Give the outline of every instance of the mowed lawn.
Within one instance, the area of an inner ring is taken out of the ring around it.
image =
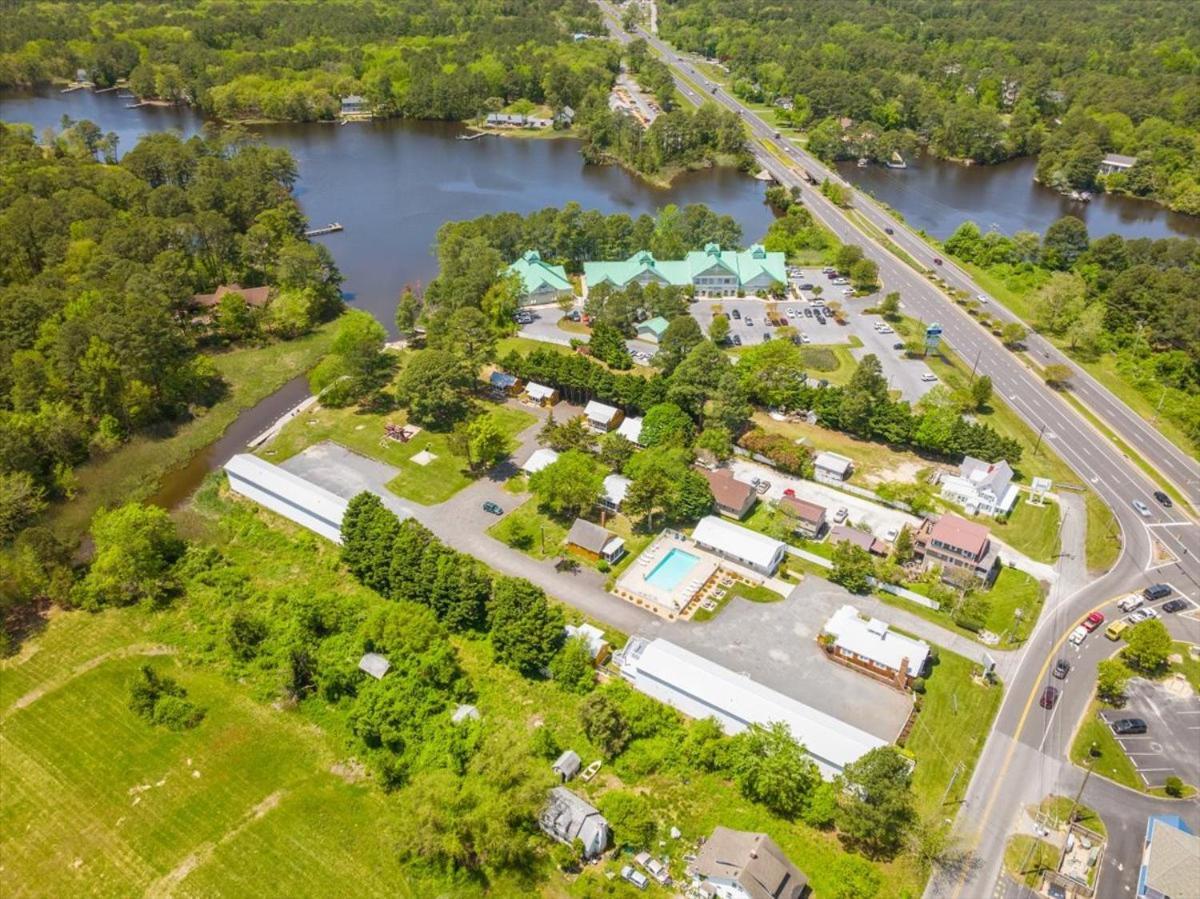
[[[124,655],[110,644],[115,633],[137,634],[147,627],[142,613],[130,610],[95,616],[72,612],[70,624],[41,634],[37,653],[4,662],[4,681],[32,685],[23,668],[42,657],[60,662],[79,659],[74,671],[42,666],[47,692],[15,709],[16,690],[5,689],[0,751],[4,788],[0,796],[0,892],[6,896],[175,894],[182,895],[243,895],[267,890],[276,895],[335,895],[353,882],[357,893],[412,895],[379,821],[385,811],[380,793],[348,782],[329,770],[338,757],[329,738],[302,720],[256,702],[218,675],[177,665],[172,655]],[[208,715],[193,731],[174,733],[148,724],[128,710],[128,682],[143,662],[173,674]],[[80,649],[91,643],[79,622],[98,621],[97,655],[86,661]],[[133,643],[134,652],[151,644]]]
[[[1050,500],[1041,506],[1035,506],[1026,501],[1026,497],[1022,494],[1018,499],[1007,521],[988,520],[987,523],[995,537],[1034,560],[1051,564],[1056,561],[1060,548],[1059,531],[1060,517],[1058,504]]]
[[[339,409],[320,408],[303,414],[287,424],[276,438],[257,453],[267,460],[278,464],[310,446],[328,440],[400,469],[400,474],[388,484],[389,489],[400,497],[428,505],[442,503],[474,480],[465,457],[451,449],[450,434],[422,429],[414,438],[404,443],[385,437],[385,424],[405,425],[409,422],[404,409],[386,413],[367,413],[352,407]],[[530,413],[497,403],[480,401],[477,414],[491,416],[500,430],[509,440],[510,450],[517,446],[515,436],[538,420]],[[424,466],[411,461],[412,457],[422,451],[427,451],[437,457]]]

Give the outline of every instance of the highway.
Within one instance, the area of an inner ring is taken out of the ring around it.
[[[775,154],[790,158],[819,178],[842,179],[790,143],[775,138],[773,129],[727,93],[695,71],[693,65],[656,37],[639,32],[675,72],[678,89],[693,102],[711,100],[740,113],[753,137],[757,159],[781,185],[798,188],[807,208],[843,242],[859,244],[877,264],[885,290],[899,290],[906,312],[928,322],[940,322],[946,344],[992,379],[995,390],[1112,509],[1124,539],[1120,558],[1110,571],[1066,595],[1052,595],[1007,687],[1005,699],[957,815],[956,832],[973,858],[972,865],[936,870],[925,893],[929,897],[960,899],[989,896],[1000,886],[1004,844],[1023,807],[1038,802],[1045,794],[1071,788],[1081,774],[1063,758],[1070,735],[1084,712],[1095,676],[1090,652],[1077,667],[1068,694],[1048,724],[1037,701],[1069,633],[1090,610],[1106,607],[1123,594],[1167,577],[1194,598],[1200,595],[1200,527],[1177,508],[1165,509],[1153,500],[1154,482],[1062,397],[1049,388],[1027,362],[1010,352],[929,281],[868,234]],[[1196,506],[1200,497],[1200,467],[1100,386],[1084,376],[1075,375],[1076,392],[1123,439],[1176,485]],[[919,262],[933,268],[933,251],[862,194],[854,191],[855,208],[878,228],[893,227],[895,243]],[[1132,792],[1125,813],[1143,821],[1154,800]],[[599,2],[611,32],[621,42],[630,40],[611,5]],[[965,274],[951,265],[945,275],[955,285],[979,294]],[[1039,338],[1030,347],[1049,361],[1061,361]],[[1130,504],[1139,499],[1151,510],[1144,519]],[[1129,895],[1102,882],[1099,895]],[[1112,859],[1127,871],[1138,858]],[[1054,740],[1047,736],[1055,719],[1060,732]],[[1111,814],[1123,814],[1122,804],[1115,803]],[[1163,801],[1164,811],[1177,808]]]

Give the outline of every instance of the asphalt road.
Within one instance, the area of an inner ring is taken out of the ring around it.
[[[763,148],[768,145],[818,176],[844,181],[789,142],[775,139],[771,128],[719,87],[716,91],[665,43],[641,33],[675,71],[680,92],[696,102],[707,98],[740,113],[757,145],[758,160],[782,185],[798,187],[809,210],[844,242],[858,243],[877,264],[885,290],[899,290],[908,311],[925,321],[943,324],[943,340],[992,379],[995,389],[1112,508],[1123,536],[1123,551],[1115,567],[1074,594],[1049,604],[1026,647],[969,787],[956,827],[975,863],[935,872],[925,894],[932,897],[991,896],[999,880],[1005,842],[1021,810],[1080,773],[1065,760],[1070,736],[1086,708],[1094,679],[1094,660],[1080,661],[1074,683],[1049,715],[1036,703],[1074,625],[1091,609],[1108,606],[1125,592],[1168,577],[1185,591],[1200,590],[1200,527],[1176,509],[1162,509],[1152,500],[1153,482],[1061,397],[1049,390],[1038,376],[921,275],[880,245],[802,178],[800,172]],[[1087,375],[1075,374],[1075,394],[1196,505],[1200,503],[1200,467]],[[864,195],[854,192],[855,208],[878,228],[893,227],[895,243],[920,263],[934,269],[932,250]],[[1146,809],[1182,812],[1178,805],[1126,792],[1129,800],[1099,811],[1130,834],[1145,826]],[[1137,866],[1136,840],[1111,852],[1107,864],[1124,873]],[[942,265],[943,274],[951,283],[975,294],[982,292],[958,268]],[[611,6],[599,3],[617,40],[628,41]],[[1029,346],[1047,361],[1061,361],[1051,348],[1035,337]],[[1129,505],[1136,498],[1151,507],[1145,520]],[[1103,640],[1092,637],[1080,655],[1091,654]],[[681,74],[709,91],[701,97]]]

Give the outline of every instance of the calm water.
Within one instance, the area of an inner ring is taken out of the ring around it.
[[[949,236],[964,220],[972,220],[984,230],[995,229],[1008,235],[1020,229],[1043,233],[1049,224],[1066,214],[1082,218],[1094,238],[1116,232],[1127,237],[1200,237],[1200,218],[1173,213],[1149,201],[1099,194],[1089,203],[1079,203],[1033,182],[1036,159],[1020,159],[993,166],[966,166],[922,156],[902,171],[874,165],[860,169],[851,161],[837,166],[844,178],[902,213],[908,223],[941,239]]]
[[[391,326],[396,298],[406,284],[424,285],[437,273],[433,247],[437,229],[442,223],[502,211],[528,212],[574,200],[584,208],[610,213],[652,213],[665,204],[703,203],[738,220],[748,241],[761,238],[773,217],[763,202],[763,184],[730,168],[699,172],[679,178],[670,190],[656,189],[617,167],[584,166],[577,141],[486,137],[475,141],[455,141],[460,126],[442,123],[390,121],[352,125],[306,124],[263,126],[255,129],[268,143],[288,148],[297,159],[300,175],[296,194],[314,226],[338,221],[346,231],[321,238],[337,258],[350,299]],[[118,151],[128,151],[144,133],[175,128],[187,137],[203,128],[203,118],[186,109],[126,108],[128,101],[113,93],[46,91],[6,95],[0,98],[0,113],[6,121],[31,123],[38,130],[58,126],[63,115],[89,120],[120,136]]]

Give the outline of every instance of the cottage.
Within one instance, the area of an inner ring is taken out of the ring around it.
[[[959,475],[943,477],[941,494],[944,498],[961,506],[970,514],[978,514],[992,516],[1004,515],[1012,509],[1019,494],[1017,486],[1012,483],[1013,471],[1006,460],[990,463],[967,455],[961,464]]]
[[[566,625],[564,629],[567,639],[576,638],[581,639],[587,644],[593,663],[599,665],[604,664],[611,652],[611,648],[602,630],[590,624],[585,623],[578,625]]]
[[[542,406],[553,406],[559,401],[559,393],[555,388],[533,382],[529,382],[526,386],[525,391],[525,395],[532,401]]]
[[[713,470],[701,467],[696,469],[707,479],[714,498],[716,508],[722,515],[739,520],[745,517],[757,500],[756,489],[750,484],[737,480],[729,469],[724,468]]]
[[[599,505],[606,510],[613,513],[618,513],[632,482],[629,478],[615,473],[605,476],[603,483],[603,494],[600,500]]]
[[[843,604],[825,624],[823,632],[826,636],[825,650],[840,660],[879,679],[905,689],[910,687],[913,679],[922,676],[930,655],[928,643],[892,631],[888,624],[878,619],[862,617],[853,606]]]
[[[557,461],[559,455],[555,450],[548,448],[539,448],[532,453],[525,462],[521,464],[521,470],[530,475],[534,474],[542,470]]]
[[[581,769],[582,765],[580,756],[572,750],[565,750],[552,765],[552,770],[559,775],[561,782],[566,783],[575,777]]]
[[[486,118],[486,125],[494,127],[524,127],[527,122],[527,117],[522,114],[500,113],[491,113]]]
[[[996,550],[991,546],[989,528],[952,514],[945,514],[936,519],[926,517],[914,535],[914,551],[917,558],[922,560],[925,570],[941,566],[943,580],[953,581],[964,575],[990,584],[998,572],[999,560]]]
[[[826,509],[818,504],[799,499],[793,496],[785,495],[778,501],[778,508],[788,516],[792,523],[794,531],[808,538],[813,539],[819,537],[826,525]]]
[[[614,407],[592,400],[587,403],[584,413],[587,424],[592,431],[599,433],[607,433],[619,424],[623,417],[622,411]]]
[[[192,296],[192,305],[204,309],[212,309],[218,307],[225,296],[232,294],[240,295],[248,306],[255,308],[262,308],[268,305],[272,294],[272,289],[267,286],[247,288],[235,283],[217,287],[213,293],[207,294],[196,294]]]
[[[384,656],[374,653],[366,653],[359,659],[358,668],[365,673],[378,680],[383,678],[390,668],[390,663]]]
[[[593,561],[602,560],[610,563],[619,560],[625,553],[624,540],[599,526],[580,518],[576,518],[567,535],[566,542],[567,548]]]
[[[819,452],[814,458],[814,481],[835,485],[840,485],[849,478],[853,470],[853,461],[842,455],[830,452]]]
[[[783,560],[786,553],[786,545],[782,542],[714,516],[706,516],[697,525],[693,532],[693,540],[697,546],[723,558],[767,576],[773,575]]]
[[[342,115],[352,115],[365,113],[370,111],[370,107],[368,101],[363,97],[359,95],[349,95],[341,99],[340,110]]]
[[[507,268],[506,273],[517,276],[521,285],[518,301],[518,306],[531,306],[555,303],[563,296],[574,296],[574,289],[562,265],[552,265],[542,260],[537,250],[529,250]]]
[[[547,802],[539,816],[539,826],[545,833],[558,841],[571,846],[578,839],[582,845],[582,854],[585,859],[591,859],[602,853],[607,846],[609,835],[608,823],[598,810],[580,797],[561,786],[552,789]]]
[[[575,116],[575,111],[570,105],[564,105],[555,115],[555,122],[562,127],[568,127],[573,123]]]
[[[742,832],[718,826],[703,846],[694,867],[695,875],[701,881],[700,890],[723,899],[801,899],[805,892],[808,879],[791,861],[774,841],[764,833]]]
[[[858,546],[877,556],[884,557],[888,555],[888,545],[871,534],[846,525],[835,525],[830,529],[829,542],[833,544],[847,542]]]
[[[521,392],[522,382],[516,376],[499,371],[493,371],[489,377],[489,386],[495,390],[506,395],[515,396]]]
[[[1125,155],[1109,153],[1105,155],[1099,165],[1099,174],[1104,175],[1127,172],[1137,163],[1137,158]]]
[[[636,328],[636,335],[638,339],[653,343],[659,343],[669,326],[669,322],[663,317],[659,316],[647,320],[638,324]]]
[[[628,417],[623,419],[616,432],[628,440],[636,445],[641,446],[641,435],[643,419],[639,417]]]

